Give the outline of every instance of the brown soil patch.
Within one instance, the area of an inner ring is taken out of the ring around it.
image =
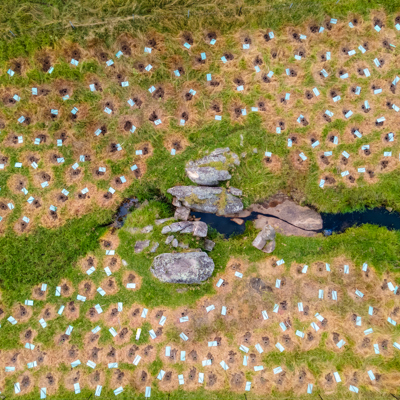
[[[88,387],[92,389],[92,390],[97,388],[98,385],[103,386],[105,385],[106,379],[105,375],[103,371],[96,370],[87,376],[87,383]]]
[[[122,278],[123,285],[126,289],[128,283],[133,283],[135,284],[135,288],[129,288],[129,290],[136,290],[140,289],[142,280],[142,277],[139,275],[134,271],[125,271],[123,275],[123,280]]]
[[[70,321],[76,320],[79,316],[79,311],[80,305],[79,307],[78,301],[72,300],[74,301],[70,301],[66,304],[63,315],[67,318],[65,319],[72,320]]]
[[[169,136],[164,139],[164,145],[170,153],[173,148],[177,154],[183,152],[188,145],[189,144],[187,139],[183,136],[179,134],[174,134]]]
[[[92,267],[94,267],[96,270],[98,265],[98,261],[97,259],[93,254],[89,253],[88,255],[81,259],[78,263],[79,267],[81,268],[82,272],[86,274],[87,270],[88,270]]]
[[[84,373],[79,369],[74,368],[71,372],[68,373],[64,379],[64,384],[65,388],[69,391],[74,391],[74,384],[79,383],[81,390],[84,388],[86,379]]]
[[[33,288],[32,293],[31,295],[33,299],[37,300],[42,301],[46,300],[47,294],[47,289],[44,291],[41,290],[42,284],[39,284]]]
[[[15,174],[10,177],[7,182],[8,187],[12,193],[17,194],[23,195],[22,189],[25,188],[27,189],[29,183],[28,182],[28,178],[20,174]]]
[[[35,385],[35,381],[33,376],[28,370],[21,375],[17,378],[17,381],[20,385],[20,391],[19,395],[23,395],[29,393],[34,389]]]
[[[54,319],[58,316],[57,311],[54,305],[49,303],[47,303],[43,308],[39,315],[39,320],[43,318],[45,321],[49,321]]]
[[[46,389],[46,394],[49,395],[53,395],[57,393],[59,386],[59,382],[61,378],[61,374],[59,372],[55,371],[49,371],[42,374],[41,375],[38,380],[38,384],[39,388],[41,388],[45,387]]]
[[[298,151],[294,151],[290,153],[289,159],[293,166],[297,171],[305,172],[308,170],[309,166],[309,158],[303,153]],[[307,157],[305,160],[299,155],[302,154],[306,157]]]
[[[92,281],[88,280],[81,281],[78,287],[78,293],[82,296],[86,297],[86,300],[91,300],[95,297],[96,293],[96,289],[97,289],[95,285]]]
[[[119,290],[119,288],[114,277],[111,276],[106,278],[101,282],[100,287],[105,291],[107,295],[111,295],[117,293]]]
[[[33,312],[32,311],[32,307],[27,306],[20,304],[16,304],[18,305],[13,306],[11,315],[19,322],[17,323],[22,323],[28,321],[31,317]]]
[[[281,159],[277,156],[273,154],[272,155],[268,156],[270,155],[265,156],[262,161],[264,166],[273,172],[276,172],[280,170],[281,168]]]
[[[33,230],[34,226],[34,223],[32,219],[32,215],[29,213],[27,213],[15,223],[13,228],[14,232],[18,235],[26,234]],[[29,222],[23,219],[28,217],[29,221]]]
[[[125,115],[120,118],[119,121],[118,125],[118,129],[121,133],[130,135],[131,134],[135,134],[138,128],[139,129],[141,125],[141,122],[138,117],[130,115]]]

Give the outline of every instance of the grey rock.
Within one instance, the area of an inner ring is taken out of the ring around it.
[[[265,225],[255,238],[252,243],[253,246],[260,250],[270,250],[273,246],[273,248],[270,252],[275,248],[275,245],[270,245],[271,241],[275,242],[275,231],[273,227],[269,225]],[[266,249],[266,245],[268,246]]]
[[[186,173],[190,180],[197,184],[207,186],[216,186],[221,181],[225,181],[231,179],[231,175],[229,174],[228,169],[236,165],[240,165],[239,157],[228,148],[218,148],[206,156],[198,160],[188,162],[186,166]]]
[[[201,221],[194,221],[196,222],[188,221],[179,221],[181,222],[176,222],[164,227],[162,230],[162,234],[171,233],[169,232],[177,233],[175,232],[184,233],[193,233],[193,236],[203,237],[207,236],[208,229],[207,224]]]
[[[231,186],[228,190],[232,195],[237,196],[242,196],[243,193],[242,190],[232,187]]]
[[[150,245],[150,240],[146,240],[144,241],[138,241],[135,243],[134,250],[135,253],[139,253],[141,252]]]
[[[182,225],[178,222],[176,222],[171,224],[170,223],[169,227],[172,233],[173,231],[173,233],[181,231],[184,227],[185,226],[180,226]]]
[[[254,148],[253,151],[254,154],[257,154],[258,153],[258,149],[256,148]]]
[[[205,239],[204,243],[204,247],[206,251],[212,251],[215,245],[215,242],[211,241],[213,240]]]
[[[122,262],[123,266],[127,266],[128,264],[126,260],[122,259]]]
[[[172,242],[172,246],[175,248],[179,247],[178,246],[178,241],[175,237]]]
[[[229,147],[225,148],[218,148],[216,149],[208,155],[198,160],[194,161],[190,161],[187,165],[189,167],[194,167],[203,166],[212,163],[221,163],[227,167],[232,167],[235,165],[241,165],[238,156],[234,153],[230,151]]]
[[[171,236],[168,236],[165,242],[165,244],[169,244],[174,240],[174,236],[173,235],[169,235]]]
[[[159,247],[159,243],[157,242],[151,247],[150,252],[151,253],[155,253],[158,247]]]
[[[227,192],[225,188],[217,187],[207,187],[185,186],[177,186],[167,190],[167,192],[176,197],[183,203],[183,205],[195,211],[211,213],[216,213],[219,215],[231,214],[239,212],[243,210],[243,205],[240,199]]]
[[[262,250],[263,252],[268,253],[272,253],[274,250],[276,246],[276,242],[277,241],[273,240],[269,242],[268,242]]]
[[[298,228],[305,230],[318,230],[322,229],[322,218],[319,213],[307,207],[300,206],[292,201],[290,200],[285,200],[275,206],[253,205],[249,208],[250,210],[278,218]]]
[[[181,207],[181,202],[175,198],[173,198],[172,205],[174,205],[176,207]]]
[[[164,253],[159,255],[154,259],[150,270],[155,277],[161,281],[166,283],[197,284],[203,282],[211,276],[214,270],[214,261],[204,252],[189,252],[187,253],[179,253],[175,254],[169,253]]]
[[[190,210],[189,208],[180,206],[176,208],[174,218],[175,216],[175,219],[187,221],[190,215]]]
[[[191,233],[193,232],[193,228],[194,226],[192,221],[190,224],[191,225],[188,225],[179,232],[182,233]]]
[[[159,219],[155,220],[155,224],[157,225],[161,225],[166,222],[173,220],[175,219],[172,217],[168,217],[170,218]]]
[[[245,158],[247,154],[246,152],[242,152],[241,155],[242,158]]]
[[[171,232],[178,232],[182,231],[184,233],[191,233],[193,230],[193,222],[189,221],[182,221],[180,222],[176,222],[169,225]]]
[[[217,186],[220,181],[225,181],[231,179],[231,176],[227,170],[220,170],[213,167],[192,167],[186,168],[186,173],[190,180],[195,183],[199,185],[210,186]]]
[[[201,221],[195,221],[193,224],[194,227],[193,232],[193,236],[201,237],[205,237],[207,236],[208,228],[207,224],[205,222]]]
[[[183,249],[188,249],[189,247],[189,245],[181,242],[179,242],[178,246]]]
[[[148,233],[152,231],[153,230],[153,226],[151,225],[149,225],[147,226],[143,228],[142,227],[141,233]]]
[[[130,228],[126,228],[126,231],[130,233],[131,234],[135,234],[139,232],[139,228],[135,228],[131,227]]]
[[[283,235],[290,236],[294,236],[313,237],[317,236],[318,233],[314,231],[303,230],[280,219],[273,217],[266,216],[262,215],[258,215],[256,220],[254,221],[254,225],[256,229],[261,229],[268,224],[272,226],[275,230],[277,232]]]
[[[171,227],[167,225],[168,226],[163,227],[161,232],[162,234],[166,234],[171,232]]]

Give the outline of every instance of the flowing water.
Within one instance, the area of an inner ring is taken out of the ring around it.
[[[390,212],[383,208],[376,208],[360,212],[357,211],[348,213],[338,214],[321,213],[323,224],[323,229],[319,231],[327,235],[334,233],[343,233],[347,228],[355,226],[360,226],[364,224],[371,224],[385,227],[390,230],[400,230],[400,214],[396,212]],[[230,219],[230,217],[218,216],[214,214],[196,212],[192,212],[193,216],[200,219],[226,237],[243,234],[245,230],[245,223],[240,225]],[[138,200],[135,198],[128,198],[122,203],[118,209],[111,226],[118,228],[122,227],[127,216],[133,208],[138,206]],[[242,218],[245,221],[251,221],[257,218],[258,215],[269,215],[252,212],[248,217]]]
[[[355,212],[339,214],[334,214],[322,213],[321,215],[323,222],[323,229],[320,231],[326,235],[333,233],[343,233],[348,227],[359,226],[365,224],[371,224],[385,227],[390,230],[400,230],[400,214],[396,212],[390,212],[383,208],[376,208],[360,212]],[[231,218],[206,213],[194,212],[193,215],[209,225],[220,233],[227,237],[244,233],[245,229],[245,223],[239,225],[231,220]],[[260,214],[252,212],[250,216],[241,219],[245,221],[250,221],[256,219],[258,215],[269,215],[265,214]]]

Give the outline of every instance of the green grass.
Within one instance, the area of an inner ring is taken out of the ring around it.
[[[99,237],[104,233],[106,228],[98,228],[104,223],[110,220],[111,214],[107,212],[88,215],[76,220],[72,220],[60,228],[51,230],[40,227],[31,235],[18,236],[10,234],[0,238],[0,265],[1,286],[3,293],[2,300],[10,305],[16,301],[24,301],[21,295],[29,297],[33,286],[40,283],[47,283],[53,289],[62,278],[68,278],[73,272],[74,265],[79,258],[99,248]]]

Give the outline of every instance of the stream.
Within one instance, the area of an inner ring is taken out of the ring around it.
[[[323,229],[316,232],[320,232],[327,236],[333,233],[343,233],[348,227],[360,226],[364,224],[370,224],[377,225],[381,227],[385,227],[390,230],[400,230],[400,214],[396,212],[390,212],[383,208],[374,208],[374,209],[358,212],[358,211],[349,213],[337,214],[321,213],[323,224]],[[206,223],[213,228],[226,237],[234,235],[243,234],[245,230],[245,224],[239,225],[233,221],[228,217],[218,216],[214,214],[202,213],[193,211],[192,215]],[[260,214],[253,211],[249,217],[241,218],[245,221],[251,221],[257,218],[258,214],[268,216],[268,214]]]
[[[390,230],[400,230],[400,214],[396,212],[390,212],[383,208],[375,208],[369,210],[338,214],[324,213],[320,214],[323,221],[323,229],[316,232],[320,232],[327,236],[333,233],[343,233],[347,228],[360,226],[364,224],[370,224],[385,227]],[[227,238],[233,235],[239,235],[245,233],[245,223],[240,225],[230,219],[231,217],[218,216],[214,214],[196,212],[192,212],[191,215],[201,220]],[[110,226],[117,228],[121,228],[124,224],[126,217],[133,209],[139,205],[137,198],[128,198],[122,203],[118,209],[113,222]],[[268,216],[268,214],[260,214],[256,212],[252,212],[248,217],[240,218],[246,221],[251,221],[257,218],[258,214]]]

